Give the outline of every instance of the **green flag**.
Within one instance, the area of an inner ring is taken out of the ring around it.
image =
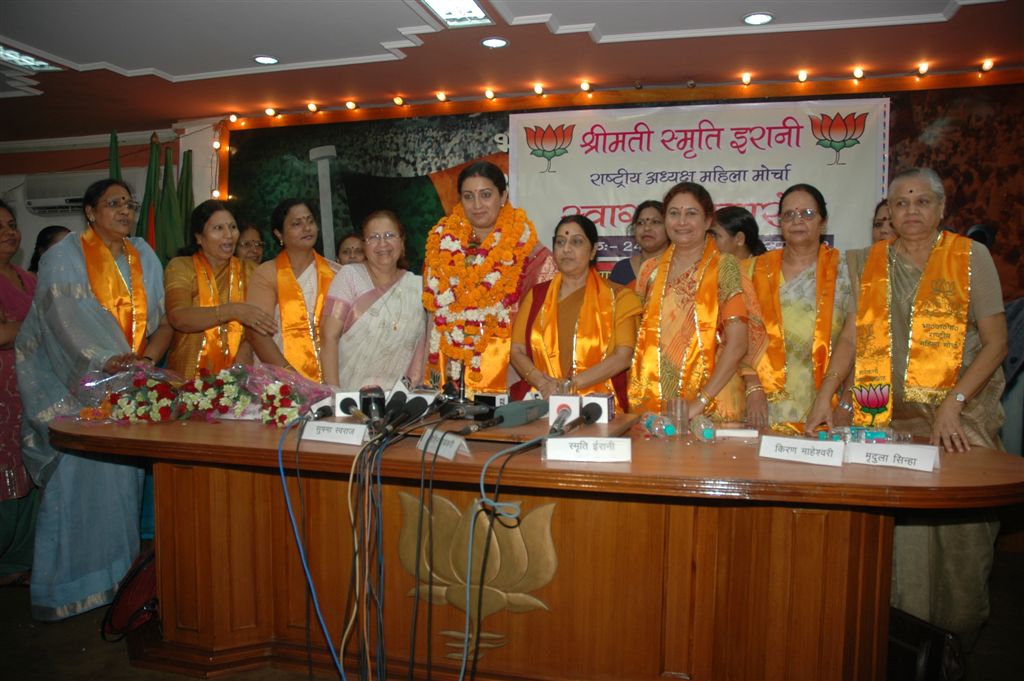
[[[155,224],[156,252],[164,264],[177,255],[179,249],[184,246],[184,225],[179,213],[178,195],[176,189],[172,162],[173,152],[171,148],[166,148],[162,186],[157,204]]]
[[[122,180],[119,156],[118,139],[116,131],[112,131],[110,135],[109,150],[108,154],[109,158],[109,177],[118,180]]]
[[[190,243],[189,224],[192,211],[194,207],[194,200],[192,182],[192,150],[185,150],[179,171],[178,188],[179,214],[184,226],[183,236],[185,245]]]
[[[144,238],[151,247],[156,251],[155,230],[155,216],[159,187],[159,177],[160,147],[157,135],[153,133],[150,139],[149,159],[144,193],[141,207],[138,217],[138,223],[136,231],[136,236]]]

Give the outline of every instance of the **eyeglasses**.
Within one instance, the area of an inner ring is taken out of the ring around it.
[[[811,208],[806,209],[788,210],[781,214],[781,221],[785,223],[790,223],[795,222],[798,218],[804,221],[809,221],[819,215],[818,211]]]
[[[241,241],[238,245],[243,248],[263,248],[266,244],[262,241],[256,241],[251,240],[247,241]]]
[[[103,205],[112,210],[118,210],[123,207],[125,207],[131,212],[138,212],[142,205],[130,199],[110,199],[102,203]]]
[[[398,238],[398,234],[388,231],[390,232],[376,233],[366,236],[364,240],[368,243],[383,241],[391,241]]]

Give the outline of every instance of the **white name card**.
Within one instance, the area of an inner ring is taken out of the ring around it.
[[[361,445],[366,439],[368,431],[367,425],[351,421],[340,422],[330,421],[313,421],[306,426],[303,435],[304,439],[350,445]]]
[[[716,438],[722,438],[745,439],[755,440],[760,436],[760,432],[755,429],[727,428],[720,428],[715,431]]]
[[[937,446],[928,445],[879,443],[848,443],[846,446],[845,461],[849,463],[895,467],[929,472],[939,467],[939,452]]]
[[[427,456],[436,456],[451,461],[459,452],[469,457],[470,453],[468,445],[464,437],[458,435],[453,432],[449,432],[437,430],[428,430],[422,434],[417,444],[417,448]]]
[[[820,441],[808,439],[772,436],[762,436],[759,452],[760,457],[812,464],[838,467],[842,466],[845,444],[840,441]]]
[[[549,460],[604,463],[631,462],[631,438],[559,437],[545,439],[545,458]]]

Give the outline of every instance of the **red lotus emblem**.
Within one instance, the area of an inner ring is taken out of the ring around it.
[[[551,163],[552,159],[568,153],[567,147],[571,144],[575,125],[563,125],[555,127],[549,125],[544,128],[537,126],[524,128],[527,145],[531,150],[531,155],[546,159],[547,163],[546,169],[540,172],[556,172],[551,170]]]
[[[852,389],[852,393],[855,400],[863,412],[872,415],[870,426],[874,425],[877,415],[884,412],[888,409],[890,398],[890,384],[864,384],[856,386]]]
[[[844,117],[837,112],[834,117],[822,113],[820,117],[809,116],[812,133],[817,140],[817,145],[835,150],[835,160],[830,165],[845,165],[839,161],[841,150],[860,144],[859,139],[863,134],[868,113],[855,114],[851,112]]]

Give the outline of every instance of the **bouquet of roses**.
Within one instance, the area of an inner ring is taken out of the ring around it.
[[[332,390],[326,386],[309,380],[294,372],[272,365],[262,364],[252,368],[245,382],[245,388],[259,398],[260,409],[259,414],[262,422],[283,427],[299,416],[308,412],[312,405],[333,394]]]
[[[109,375],[99,372],[90,372],[83,379],[76,395],[85,406],[80,413],[81,419],[98,419],[133,422],[161,422],[185,417],[187,408],[177,400],[178,392],[182,379],[175,373],[154,368],[150,365],[138,364],[129,370]]]
[[[179,402],[185,407],[187,413],[202,415],[209,419],[220,417],[227,418],[244,418],[244,414],[253,401],[254,395],[244,388],[244,384],[249,372],[247,368],[241,365],[233,365],[214,374],[205,369],[201,369],[198,375],[181,385],[178,397]]]

